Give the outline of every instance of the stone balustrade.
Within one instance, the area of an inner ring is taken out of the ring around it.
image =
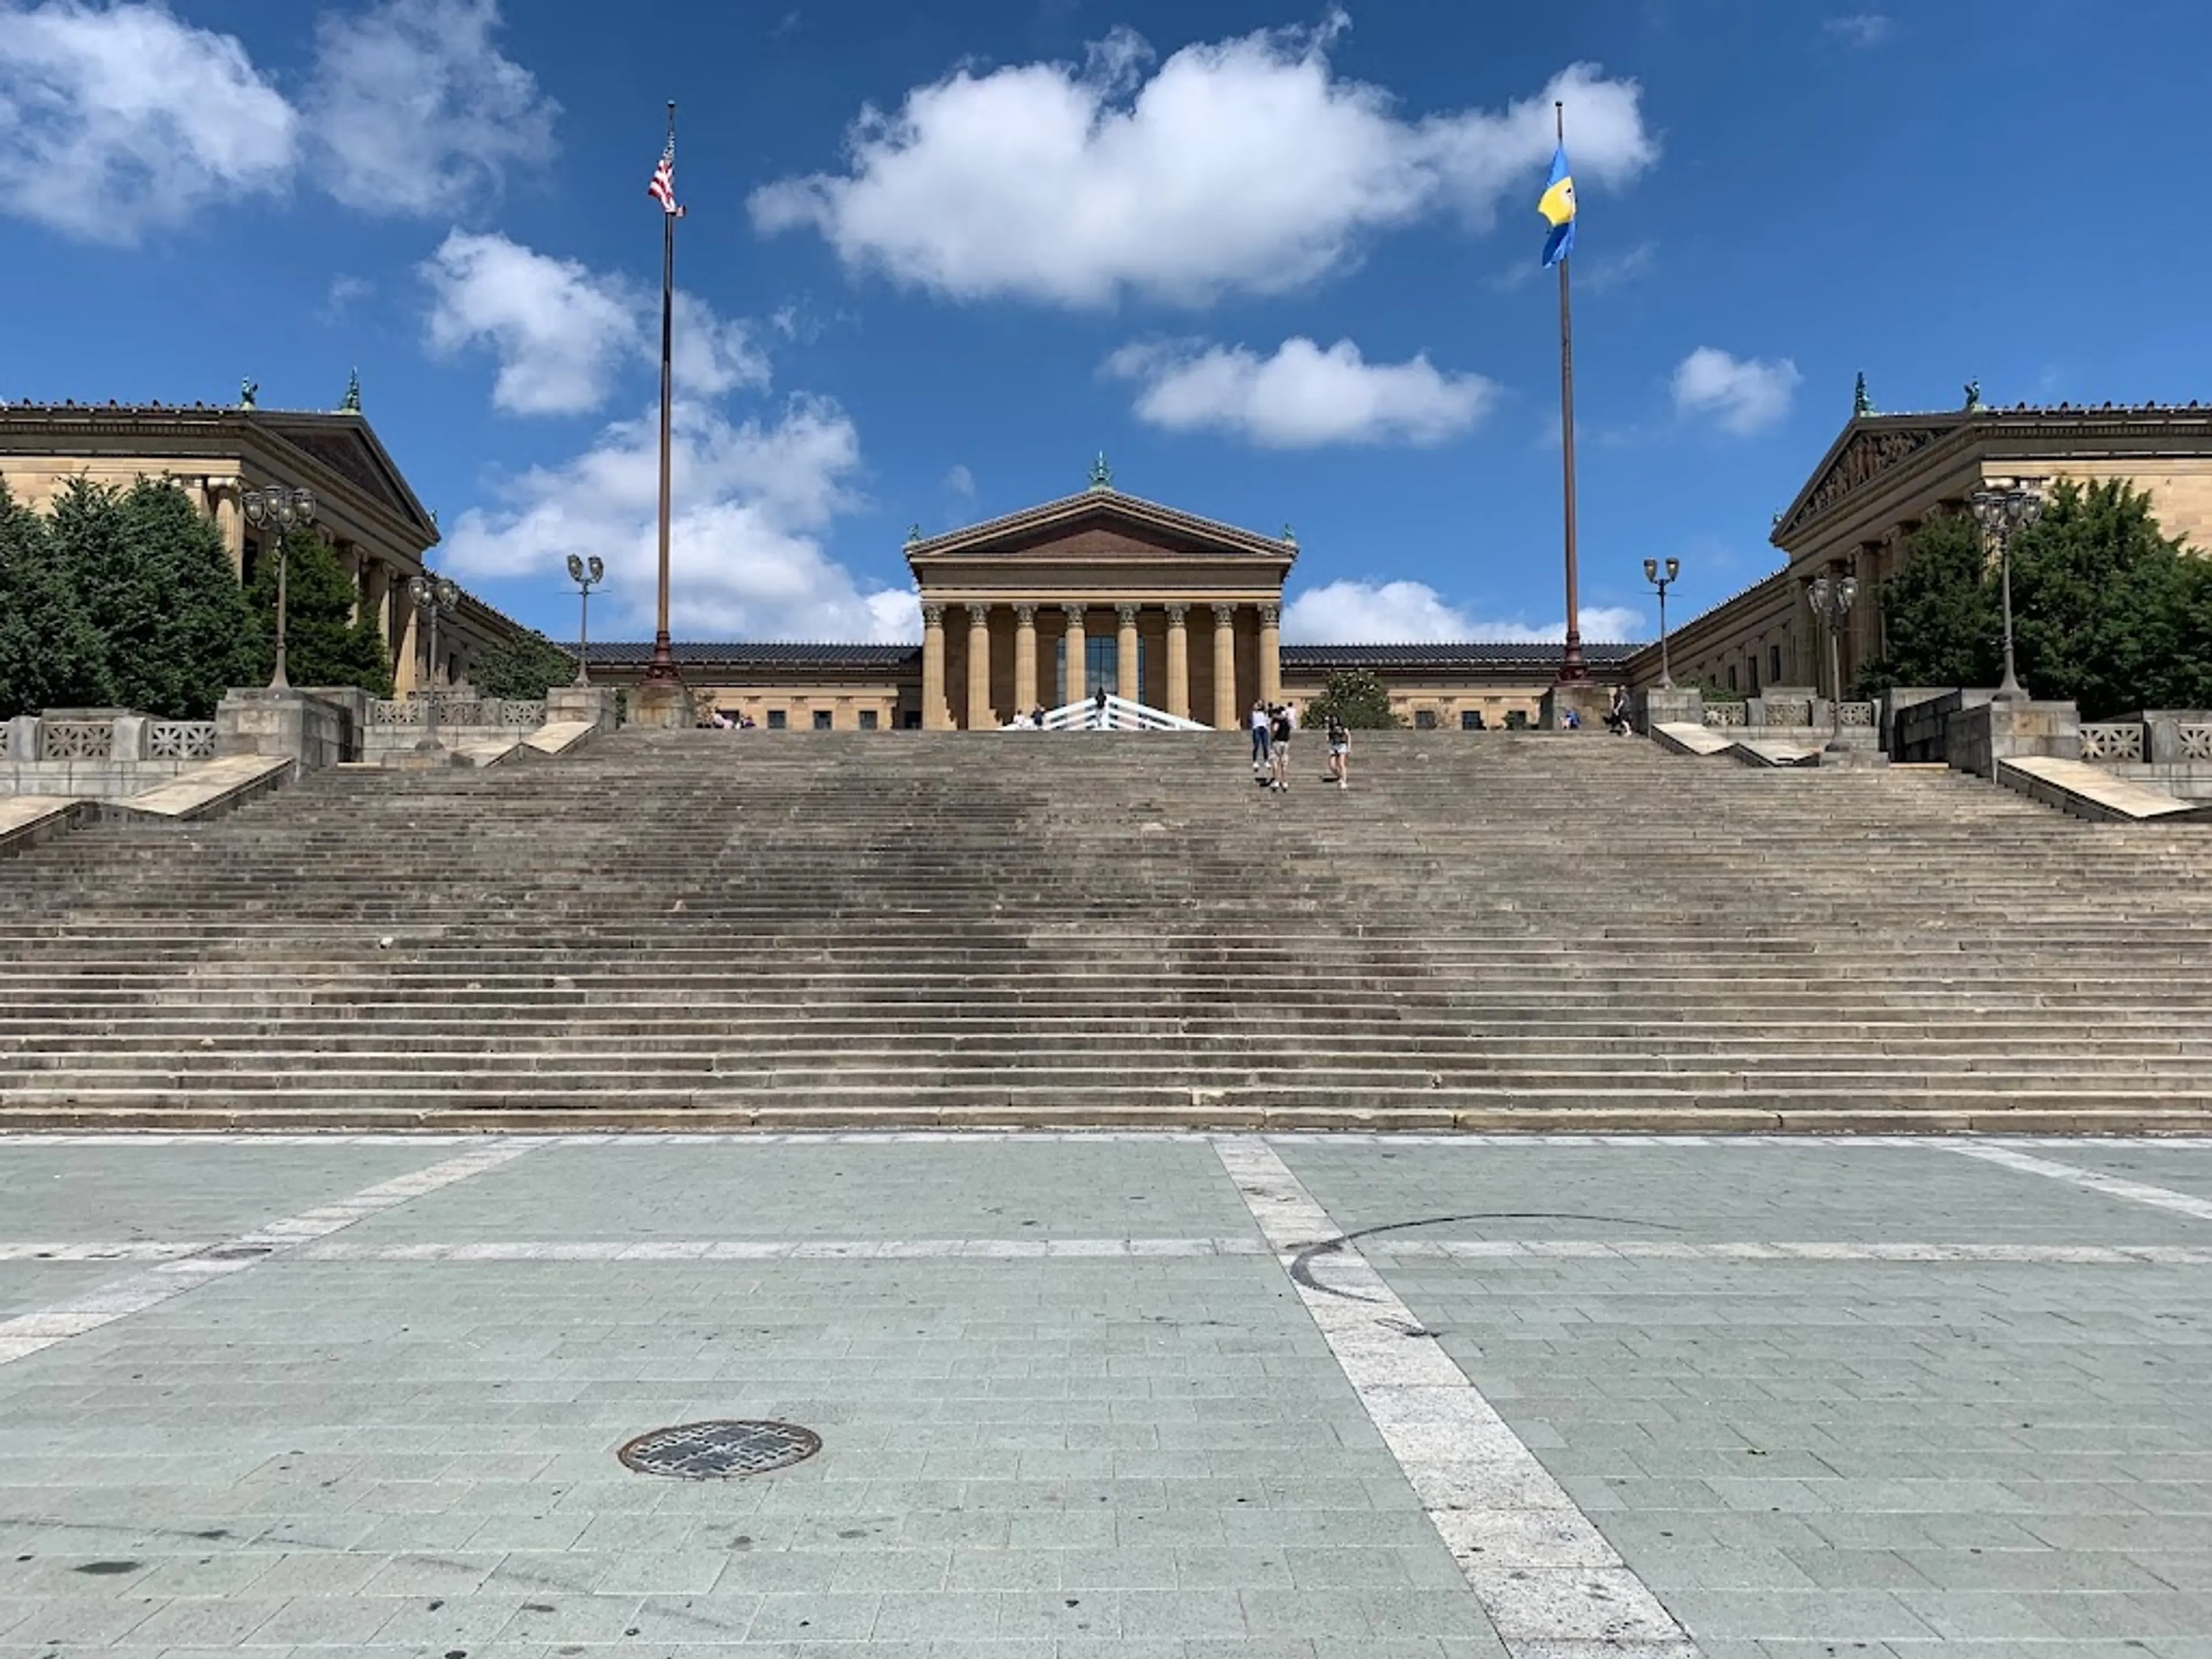
[[[2081,759],[2095,763],[2141,762],[2145,758],[2144,728],[2140,722],[2084,723],[2080,726]]]
[[[88,799],[118,799],[168,781],[192,764],[214,758],[216,750],[216,722],[161,720],[128,709],[64,709],[0,721],[0,794],[50,794]]]

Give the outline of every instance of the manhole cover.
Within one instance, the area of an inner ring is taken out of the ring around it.
[[[659,1429],[638,1437],[621,1447],[617,1455],[624,1465],[640,1473],[688,1479],[738,1478],[762,1474],[803,1461],[821,1450],[821,1438],[810,1430],[788,1423],[763,1420],[712,1420]]]

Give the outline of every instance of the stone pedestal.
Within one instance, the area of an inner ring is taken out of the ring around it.
[[[233,690],[227,691],[216,712],[216,751],[218,756],[253,754],[294,760],[304,772],[350,759],[350,720],[347,709],[310,692],[295,690]]]
[[[679,684],[646,684],[629,691],[629,723],[634,726],[667,730],[690,730],[697,723],[693,703],[688,690]]]
[[[1953,768],[1994,778],[1996,762],[2027,755],[2072,760],[2080,759],[2080,722],[2075,704],[2070,702],[1992,701],[1958,709],[1948,716],[1945,726],[1946,758]]]
[[[1571,708],[1577,714],[1583,730],[1603,732],[1612,699],[1612,687],[1593,681],[1577,684],[1557,684],[1546,691],[1540,702],[1538,728],[1548,731],[1565,730],[1565,713]]]
[[[582,722],[592,725],[598,732],[613,732],[617,722],[617,692],[612,689],[592,685],[571,685],[550,688],[545,699],[547,723]]]
[[[1655,726],[1674,724],[1703,725],[1704,711],[1702,694],[1695,690],[1652,688],[1638,695],[1635,700],[1639,728],[1647,735]]]

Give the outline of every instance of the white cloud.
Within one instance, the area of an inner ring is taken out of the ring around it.
[[[1854,47],[1867,48],[1879,45],[1890,38],[1894,29],[1893,20],[1886,15],[1878,13],[1861,13],[1828,17],[1821,25],[1825,32]]]
[[[1224,290],[1286,291],[1355,262],[1373,234],[1443,210],[1484,228],[1510,194],[1526,185],[1532,248],[1535,180],[1553,149],[1552,100],[1566,100],[1578,183],[1624,183],[1656,161],[1656,143],[1642,125],[1638,87],[1577,64],[1535,95],[1498,112],[1468,111],[1402,119],[1382,88],[1334,76],[1327,53],[1349,21],[1339,12],[1316,30],[1276,30],[1182,48],[1152,71],[1150,47],[1124,29],[1094,45],[1084,66],[1043,62],[955,73],[909,91],[894,114],[866,106],[848,133],[848,170],[778,180],[754,192],[750,210],[763,232],[811,227],[825,235],[848,264],[963,300],[1004,294],[1078,307],[1109,305],[1126,290],[1182,303],[1202,303]]]
[[[189,223],[215,202],[286,189],[295,165],[298,122],[294,110],[257,70],[236,38],[185,25],[158,3],[123,3],[96,7],[82,0],[48,0],[28,7],[0,3],[0,210],[91,240],[128,245],[149,229]]]
[[[1484,620],[1449,605],[1427,585],[1405,580],[1376,583],[1341,580],[1297,594],[1285,605],[1281,634],[1285,642],[1344,644],[1465,642],[1540,643],[1565,641],[1564,621],[1534,627],[1520,621]],[[1620,642],[1641,639],[1645,626],[1641,612],[1628,607],[1583,607],[1578,615],[1584,643]]]
[[[797,398],[771,420],[734,422],[704,403],[679,402],[675,412],[672,457],[672,627],[684,635],[768,640],[890,641],[918,639],[921,618],[910,591],[866,591],[824,550],[820,536],[836,514],[852,506],[848,480],[859,464],[859,434],[848,416],[828,399]],[[623,626],[649,631],[653,619],[657,571],[658,415],[652,410],[607,426],[587,452],[557,467],[532,469],[501,487],[502,505],[465,512],[446,540],[448,567],[460,576],[507,577],[554,571],[570,552],[604,556]]]
[[[355,209],[410,215],[469,214],[488,194],[497,191],[510,163],[538,164],[551,157],[557,104],[542,93],[530,70],[500,55],[493,42],[501,21],[497,0],[386,0],[357,14],[325,12],[317,25],[317,63],[307,101],[318,173],[333,197]]]
[[[1368,363],[1348,338],[1324,349],[1310,338],[1293,337],[1265,360],[1244,347],[1143,343],[1124,347],[1107,360],[1106,373],[1142,383],[1135,410],[1142,420],[1170,430],[1216,429],[1240,435],[1265,447],[1290,448],[1395,441],[1433,445],[1465,430],[1480,418],[1496,398],[1495,385],[1478,374],[1440,373],[1423,354],[1400,364]]]
[[[493,403],[510,414],[550,415],[587,413],[603,407],[625,373],[641,362],[658,362],[659,296],[623,276],[594,272],[580,262],[543,254],[496,234],[480,234],[455,230],[420,270],[434,293],[427,341],[434,355],[451,356],[476,344],[488,346],[499,359]],[[706,303],[679,291],[677,299],[675,380],[681,396],[718,397],[741,386],[766,386],[769,372],[743,322],[720,319]]]
[[[1712,415],[1722,430],[1739,435],[1750,435],[1777,424],[1788,416],[1802,376],[1792,361],[1737,360],[1723,350],[1703,346],[1691,352],[1676,368],[1671,386],[1676,410],[1685,415]]]
[[[944,481],[945,488],[951,493],[964,498],[972,499],[976,494],[976,485],[971,470],[963,464],[957,464],[948,471]]]

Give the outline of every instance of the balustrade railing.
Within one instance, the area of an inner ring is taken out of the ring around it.
[[[2139,722],[2084,724],[2080,727],[2081,757],[2084,761],[2110,763],[2130,762],[2141,763],[2144,758],[2144,728]]]
[[[214,759],[216,752],[216,726],[214,721],[151,721],[148,734],[149,754],[151,758],[187,761]]]
[[[41,720],[41,759],[50,761],[106,760],[112,754],[114,724],[112,720]]]
[[[1812,703],[1807,699],[1766,700],[1764,705],[1764,726],[1779,727],[1808,727],[1812,723]]]
[[[1840,706],[1840,724],[1846,728],[1872,728],[1875,724],[1875,705],[1871,702],[1844,702]]]
[[[427,694],[416,692],[404,699],[375,700],[369,706],[369,722],[374,727],[412,726],[425,724],[428,702],[434,697],[440,726],[460,727],[493,727],[533,730],[545,723],[546,704],[544,700],[502,699],[442,691]]]
[[[2212,763],[2212,724],[2181,724],[2177,728],[2179,757],[2185,761]]]
[[[1705,725],[1710,727],[1741,727],[1747,726],[1747,705],[1740,702],[1716,702],[1705,704],[1703,714]]]

